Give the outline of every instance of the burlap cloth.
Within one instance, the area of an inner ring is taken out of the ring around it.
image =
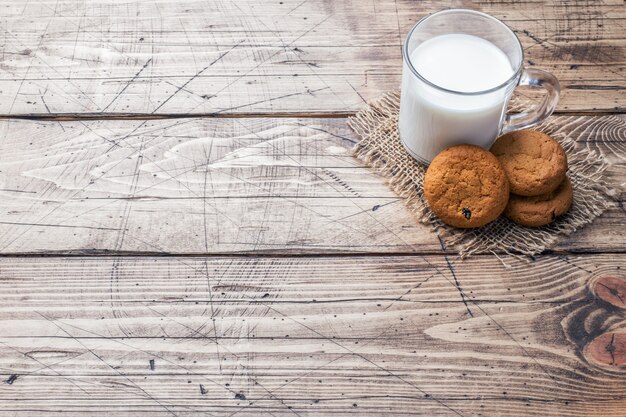
[[[392,92],[369,104],[349,120],[349,124],[362,139],[353,149],[356,157],[389,179],[389,185],[396,193],[405,198],[405,203],[420,222],[430,225],[434,231],[445,238],[446,245],[453,248],[463,257],[483,253],[506,253],[514,255],[535,255],[553,247],[561,236],[569,234],[591,222],[608,208],[614,199],[610,190],[601,184],[602,173],[607,169],[607,162],[599,153],[588,149],[576,149],[575,140],[547,122],[535,129],[548,133],[561,143],[567,155],[569,166],[568,175],[574,187],[574,201],[569,213],[559,218],[550,225],[539,228],[530,228],[518,225],[503,217],[479,229],[458,229],[445,225],[430,211],[423,194],[423,182],[426,168],[410,156],[400,142],[397,126],[400,92]]]

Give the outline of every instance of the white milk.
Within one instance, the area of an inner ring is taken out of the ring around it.
[[[403,71],[402,93],[400,110],[399,129],[402,141],[413,155],[424,162],[429,162],[443,149],[454,144],[469,143],[485,148],[489,148],[499,133],[507,102],[513,86],[503,88],[489,94],[471,95],[454,94],[431,87],[413,74],[405,61]],[[488,41],[478,37],[462,34],[447,34],[432,38],[419,45],[410,55],[411,62],[420,75],[433,84],[449,90],[469,93],[487,90],[500,85],[507,81],[514,73],[509,60],[503,51]]]

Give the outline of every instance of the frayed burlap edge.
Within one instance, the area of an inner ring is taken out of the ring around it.
[[[423,181],[426,168],[411,157],[400,143],[397,126],[400,92],[391,92],[368,104],[365,108],[349,119],[350,126],[362,139],[354,148],[354,156],[387,178],[390,186],[394,192],[405,199],[405,203],[420,222],[430,225],[434,231],[445,237],[447,245],[453,247],[463,258],[473,254],[488,253],[501,253],[532,256],[552,248],[561,236],[568,235],[591,222],[608,208],[614,200],[614,193],[601,184],[602,175],[609,165],[597,151],[586,149],[577,149],[574,139],[561,132],[559,127],[548,122],[536,128],[551,135],[561,143],[568,157],[569,169],[568,174],[574,189],[574,202],[569,212],[550,225],[539,228],[529,228],[518,225],[503,217],[481,228],[468,230],[453,228],[443,223],[430,211],[423,194]]]

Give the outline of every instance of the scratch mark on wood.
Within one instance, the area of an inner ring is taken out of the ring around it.
[[[453,266],[448,258],[447,249],[444,243],[439,234],[436,235],[439,241],[441,248],[444,253],[445,260],[447,264],[448,268],[452,275],[454,280],[454,283],[458,291],[470,317],[474,317],[472,312],[466,300],[466,297],[457,278],[456,273]]]
[[[220,383],[208,377],[207,374],[195,372],[191,369],[182,365],[175,361],[170,360],[163,356],[152,353],[155,357],[162,360],[167,363],[183,370],[189,375],[193,375],[202,378],[223,389],[225,389],[232,394],[236,393],[232,389],[228,388],[228,383],[225,387]],[[127,343],[122,340],[115,338],[111,338],[90,330],[78,327],[69,323],[61,322],[63,324],[67,326],[93,335],[99,338],[109,340],[136,351],[147,354],[151,353],[145,350]],[[69,339],[79,339],[81,338],[69,335]],[[182,260],[178,262],[185,264]],[[113,369],[117,371],[115,367]]]
[[[291,9],[286,15],[288,16],[290,15],[296,10],[306,3],[307,3],[308,0],[305,0],[303,1]]]
[[[102,356],[97,354],[94,350],[89,348],[82,342],[67,331],[54,320],[38,311],[35,312],[67,335],[74,340],[85,349],[101,362],[129,382],[132,386],[136,388],[140,391],[148,398],[163,408],[167,411],[174,416],[178,416],[170,408],[161,401],[156,398],[150,394],[148,392],[133,381],[126,375],[120,371],[117,367],[112,366],[111,364],[104,360]]]
[[[298,416],[301,416],[284,402],[286,401],[279,397],[271,390],[267,388],[256,378],[250,373],[249,378],[256,386],[258,386],[266,392],[268,397],[279,402],[282,405],[289,409],[290,412]],[[146,307],[158,315],[183,327],[194,332],[195,335],[203,329],[194,329],[187,325],[177,320],[165,315],[150,307]],[[248,370],[249,368],[242,363],[239,355],[229,349],[223,345],[223,349],[236,359],[238,363],[242,368]],[[237,398],[238,395],[243,395],[243,392],[236,392],[229,387],[229,384],[226,384],[227,389]],[[243,409],[239,409],[227,417],[231,417]],[[205,338],[210,337],[203,334],[202,337]],[[215,342],[217,347],[217,336]],[[238,337],[237,340],[241,340]]]
[[[535,35],[529,31],[525,29],[523,31],[524,34],[535,41],[538,45],[542,45],[544,42],[544,40]]]
[[[267,305],[268,308],[283,317],[295,323],[324,338],[329,342],[349,352],[354,355],[359,357],[372,365],[393,377],[414,388],[431,400],[436,402],[449,411],[459,416],[464,417],[464,414],[453,408],[441,400],[426,392],[420,387],[398,374],[389,370],[370,359],[365,355],[351,349],[338,342],[336,339],[326,336],[310,326],[290,316],[283,313],[271,306]]]
[[[245,73],[235,79],[212,95],[216,96],[229,88],[244,77],[263,65],[272,58],[277,55],[281,51],[277,51],[272,54],[260,62],[252,68]],[[321,25],[333,16],[329,15],[312,27],[304,32],[288,44],[283,47],[290,47],[296,42]],[[235,3],[233,4],[237,7]]]
[[[307,94],[313,94],[317,92],[329,89],[331,87],[323,87],[314,90],[310,90],[286,94],[281,96],[273,97],[255,102],[243,104],[220,110],[215,113],[223,113],[242,108],[260,104],[266,103],[285,98]]]
[[[81,387],[75,382],[71,379],[69,377],[65,376],[53,368],[49,365],[44,363],[31,355],[24,354],[24,353],[10,345],[4,342],[0,341],[0,344],[13,351],[30,359],[34,361],[43,367],[28,373],[22,375],[26,376],[26,375],[37,372],[43,369],[48,369],[80,390],[85,394],[89,395],[89,393]],[[74,358],[71,358],[60,361],[62,362]]]
[[[36,227],[42,227],[65,228],[76,228],[83,229],[100,230],[119,231],[119,228],[101,227],[88,226],[76,225],[50,224],[44,223],[38,223],[16,222],[12,222],[0,221],[0,224]]]
[[[103,113],[116,101],[137,78],[143,71],[152,61],[153,58],[149,58],[146,62],[141,68],[126,84],[119,92],[101,111]]]
[[[362,101],[365,104],[367,104],[367,102],[365,99],[361,94],[352,84],[349,80],[345,80],[352,89],[358,96]]]
[[[28,191],[16,189],[0,189],[0,191],[5,192],[9,192],[24,193],[37,194],[37,192],[35,191]]]
[[[408,290],[404,293],[397,297],[390,301],[393,301],[383,309],[383,312],[388,310],[391,307],[397,302],[405,301],[403,299],[403,297],[407,295],[413,291],[419,288],[424,284],[425,284],[433,277],[439,273],[435,272],[424,280],[420,282],[416,285]]]
[[[222,59],[229,53],[239,46],[243,41],[241,41],[230,49],[219,55],[216,59],[206,66],[201,70],[195,74],[184,83],[180,86],[168,97],[153,110],[152,113],[155,113],[174,97],[179,92],[200,75],[209,68]]]

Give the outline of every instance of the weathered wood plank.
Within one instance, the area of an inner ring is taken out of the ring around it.
[[[7,383],[0,384],[0,413],[25,415],[126,413],[130,415],[149,414],[268,415],[462,415],[623,416],[626,387],[626,371],[615,364],[589,362],[584,350],[599,334],[626,332],[625,312],[596,298],[589,290],[592,278],[615,274],[625,284],[626,259],[609,255],[545,256],[532,263],[506,257],[504,267],[497,258],[481,256],[465,261],[439,256],[386,257],[274,258],[135,257],[107,258],[1,258],[0,265],[0,374]]]
[[[357,139],[343,119],[180,119],[176,120],[41,122],[13,120],[0,121],[0,214],[0,253],[90,252],[94,251],[192,253],[236,253],[259,251],[272,253],[401,252],[442,252],[437,236],[415,221],[399,197],[390,191],[383,180],[353,159],[349,150]],[[626,134],[625,116],[585,117],[554,117],[551,122],[577,137],[580,146],[603,152],[613,165],[605,180],[619,191],[624,189]],[[624,211],[619,204],[593,224],[564,240],[558,249],[572,251],[623,251],[626,246]]]
[[[45,122],[3,121],[2,151],[3,200],[0,245],[4,253],[80,249],[163,252],[243,252],[255,250],[284,251],[306,249],[327,251],[404,251],[408,242],[436,241],[436,237],[423,235],[398,198],[386,187],[381,179],[357,163],[348,152],[355,138],[344,121],[305,119],[240,119],[218,120],[185,119],[164,121]]]
[[[3,43],[0,47],[0,90],[6,99],[0,102],[0,114],[109,113],[170,114],[277,112],[342,112],[359,110],[364,101],[399,86],[401,65],[400,44],[411,25],[429,12],[454,6],[476,8],[503,19],[518,35],[524,45],[528,64],[553,71],[564,85],[559,111],[623,111],[626,100],[624,70],[626,63],[624,41],[626,10],[621,1],[595,2],[523,2],[375,1],[310,1],[292,0],[265,2],[230,0],[221,2],[146,0],[119,2],[60,0],[39,0],[26,2],[0,1]]]

